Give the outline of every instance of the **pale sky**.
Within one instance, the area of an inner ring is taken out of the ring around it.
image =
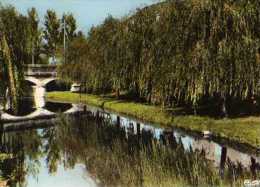
[[[89,30],[92,25],[97,25],[103,22],[104,19],[109,15],[119,18],[123,16],[127,15],[132,12],[138,7],[142,7],[156,3],[159,0],[0,0],[3,6],[4,5],[10,4],[15,6],[18,11],[24,14],[32,7],[36,8],[41,19],[41,23],[43,20],[42,19],[47,9],[51,9],[55,10],[60,17],[64,12],[69,13],[67,12],[73,13],[77,20],[79,29],[85,32]]]

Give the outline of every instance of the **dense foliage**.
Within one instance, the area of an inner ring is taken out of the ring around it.
[[[23,15],[17,12],[14,7],[10,6],[4,7],[0,7],[0,97],[2,96],[11,98],[11,107],[16,108],[21,97],[23,95],[24,85],[23,65],[28,64],[33,64],[48,63],[49,57],[60,57],[62,54],[64,30],[67,31],[68,40],[71,40],[76,34],[76,21],[72,14],[64,14],[60,20],[54,11],[48,10],[45,17],[44,28],[40,28],[38,15],[35,8],[29,9],[27,15]],[[66,28],[62,23],[66,21]]]
[[[65,77],[70,81],[77,81],[86,84],[88,92],[103,93],[114,91],[119,95],[121,91],[125,91],[145,100],[150,103],[159,104],[166,106],[170,106],[187,104],[196,108],[206,98],[214,98],[219,105],[223,114],[227,114],[226,103],[232,100],[245,100],[257,96],[259,90],[260,62],[260,2],[255,0],[246,1],[218,0],[191,0],[187,1],[170,1],[139,10],[133,16],[119,20],[109,16],[102,25],[92,28],[87,37],[73,41],[70,47],[70,61],[61,68],[61,76]]]
[[[10,96],[14,99],[12,99],[13,106],[17,105],[17,99],[21,94],[21,84],[23,77],[22,66],[27,60],[29,55],[28,50],[29,52],[29,46],[30,42],[29,41],[32,35],[29,31],[29,27],[30,23],[28,18],[17,13],[13,7],[0,8],[0,36],[0,53],[1,51],[0,58],[1,62],[0,66],[1,72],[0,76],[1,76],[1,92],[3,95],[8,87]]]

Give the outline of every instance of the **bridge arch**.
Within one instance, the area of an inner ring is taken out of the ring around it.
[[[46,86],[50,83],[54,81],[59,80],[55,77],[51,77],[53,78],[49,78],[42,80],[42,84],[45,86]]]
[[[40,79],[33,77],[29,76],[31,77],[25,77],[25,80],[29,82],[34,84],[36,86],[40,87],[44,87],[51,82],[54,81],[58,80],[57,77],[53,77],[49,78]]]
[[[33,77],[25,77],[25,80],[35,85],[40,85],[41,83],[42,82],[38,79]]]
[[[49,109],[41,108],[37,108],[36,110],[29,114],[24,116],[17,116],[4,112],[1,115],[1,120],[11,122],[17,122],[27,120],[31,120],[40,118],[51,117],[57,117],[58,113],[53,112],[48,110]],[[71,108],[70,108],[63,112],[65,114],[71,114],[84,111],[84,109],[83,105],[77,104],[72,104]]]

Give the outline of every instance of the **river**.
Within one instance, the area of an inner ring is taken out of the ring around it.
[[[0,146],[1,153],[0,160],[0,173],[2,180],[7,181],[9,186],[16,186],[33,187],[38,186],[47,187],[51,186],[60,187],[128,186],[226,186],[242,186],[245,179],[259,179],[260,157],[256,152],[226,143],[216,141],[176,129],[165,129],[156,124],[152,124],[87,105],[84,114],[66,115],[61,113],[71,107],[71,103],[62,103],[41,101],[41,107],[48,111],[60,113],[55,119],[41,119],[41,125],[37,125],[37,121],[29,121],[30,127],[2,130]],[[27,115],[38,109],[39,106],[29,99],[25,99],[17,114],[21,116]]]

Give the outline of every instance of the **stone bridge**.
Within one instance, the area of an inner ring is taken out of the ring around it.
[[[9,124],[22,122],[27,121],[44,118],[52,118],[57,116],[57,114],[47,110],[48,109],[44,108],[46,103],[45,98],[46,88],[47,84],[55,80],[57,80],[57,65],[52,65],[34,64],[24,65],[24,72],[25,80],[33,84],[33,93],[35,106],[36,110],[30,114],[25,116],[16,116],[6,113],[4,110],[10,109],[10,100],[8,103],[8,96],[7,98],[7,102],[6,107],[4,107],[0,106],[0,121],[5,124]],[[82,112],[84,107],[81,105],[72,104],[72,107],[68,110],[62,113],[67,114],[71,114],[75,113]]]
[[[25,121],[40,119],[49,118],[53,118],[59,115],[59,113],[55,113],[48,110],[48,109],[38,107],[34,112],[33,112],[25,116],[17,116],[9,114],[10,113],[2,112],[0,110],[0,119],[3,124],[11,123],[15,123]],[[72,104],[71,108],[63,112],[63,114],[73,114],[83,112],[85,111],[84,106],[85,105],[79,104]]]
[[[29,64],[24,66],[24,70],[25,80],[26,80],[34,84],[35,86],[40,87],[44,87],[49,83],[57,79],[57,65],[41,64]]]
[[[45,98],[46,88],[47,84],[55,80],[57,80],[57,65],[51,64],[28,64],[23,67],[24,68],[24,72],[25,80],[33,84],[33,92],[36,108],[43,108],[45,105]]]
[[[38,108],[33,112],[25,116],[16,116],[3,112],[2,114],[0,110],[0,120],[3,132],[4,131],[11,131],[24,130],[30,128],[35,128],[53,126],[55,125],[58,120],[59,122],[59,117],[60,113],[58,113],[52,112],[47,109],[43,108]],[[71,108],[63,112],[63,115],[70,115],[83,114],[87,112],[86,109],[85,105],[79,104],[72,104]]]

